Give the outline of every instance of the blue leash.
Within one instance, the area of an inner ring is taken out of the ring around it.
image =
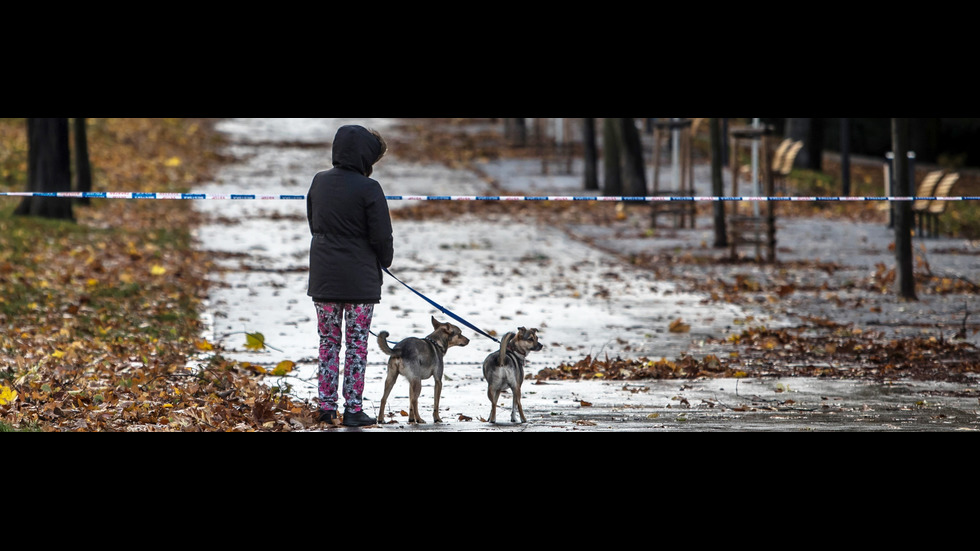
[[[392,274],[387,268],[382,268],[387,274],[404,286],[420,297],[445,314],[480,334],[498,343],[500,341],[465,320],[442,306],[438,304],[405,283]]]

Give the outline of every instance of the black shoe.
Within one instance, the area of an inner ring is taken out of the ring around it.
[[[363,410],[355,413],[351,413],[346,411],[343,417],[342,425],[350,427],[357,427],[373,425],[377,424],[377,420],[367,414]]]
[[[317,418],[317,422],[325,422],[332,425],[338,425],[338,412],[335,410],[320,410],[319,414]]]

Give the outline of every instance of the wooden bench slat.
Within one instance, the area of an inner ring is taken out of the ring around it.
[[[950,173],[943,177],[934,192],[934,197],[948,197],[952,188],[959,178],[959,173]],[[931,203],[928,207],[928,213],[935,215],[941,214],[947,209],[947,201],[934,200],[929,202]]]
[[[915,196],[920,197],[933,197],[938,184],[944,173],[942,170],[928,172],[916,191]],[[917,200],[913,202],[912,210],[916,212],[921,212],[929,208],[931,201],[927,200]]]

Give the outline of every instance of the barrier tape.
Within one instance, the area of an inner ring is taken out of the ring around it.
[[[980,196],[944,196],[940,197],[892,196],[861,196],[851,197],[829,196],[642,196],[451,196],[397,195],[385,197],[390,201],[587,201],[640,202],[681,201],[748,201],[771,202],[860,201],[966,201],[980,200]],[[130,192],[0,192],[0,196],[76,198],[135,199],[174,200],[306,200],[306,195],[233,194]]]
[[[145,192],[0,192],[0,196],[41,197],[72,198],[138,199],[192,200],[210,200],[214,199],[241,200],[305,200],[306,195],[271,195],[249,194],[216,194],[194,193],[167,193]]]

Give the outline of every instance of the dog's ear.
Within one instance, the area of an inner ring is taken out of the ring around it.
[[[438,329],[442,324],[435,319],[434,316],[431,316],[431,322],[434,329]]]

